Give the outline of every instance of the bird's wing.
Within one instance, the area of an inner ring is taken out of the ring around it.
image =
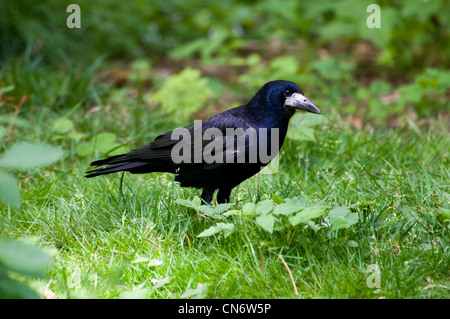
[[[257,131],[242,116],[230,114],[226,114],[222,118],[215,120],[213,126],[208,125],[205,134],[208,128],[212,128],[217,129],[219,134],[214,135],[210,140],[206,139],[207,143],[202,146],[203,158],[203,167],[208,170],[220,168],[227,163],[242,163],[247,162],[251,159],[256,163],[256,158],[250,157],[257,154]]]
[[[245,120],[231,112],[225,111],[203,122],[198,122],[192,125],[161,134],[151,143],[145,145],[126,154],[95,162],[93,164],[98,165],[122,163],[126,161],[133,162],[149,162],[158,161],[177,164],[203,163],[205,169],[211,169],[219,167],[225,162],[229,162],[233,159],[238,159],[240,154],[249,146],[248,136],[242,136],[238,133],[245,131],[250,127]],[[173,157],[182,149],[181,153],[186,152],[184,157],[184,162],[176,162]],[[204,158],[212,151],[214,155],[214,159],[223,159],[211,162],[211,155],[209,159],[206,163]],[[237,129],[237,134],[230,135],[230,128],[232,132]],[[197,161],[200,157],[201,161]]]

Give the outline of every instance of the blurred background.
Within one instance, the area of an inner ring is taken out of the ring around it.
[[[449,66],[450,43],[449,39],[450,19],[447,0],[377,1],[381,9],[381,28],[369,28],[366,22],[371,13],[366,10],[373,1],[341,1],[325,2],[309,0],[263,1],[246,1],[226,0],[215,3],[199,0],[107,1],[76,1],[81,9],[81,28],[67,28],[66,21],[70,14],[65,10],[72,1],[44,1],[24,0],[19,2],[5,1],[0,8],[0,84],[1,100],[2,114],[16,111],[19,104],[22,111],[44,106],[58,112],[80,105],[87,112],[97,105],[109,105],[116,110],[116,103],[126,107],[127,99],[131,98],[167,114],[177,114],[175,121],[194,117],[202,118],[229,107],[245,103],[261,85],[270,80],[283,79],[295,81],[325,113],[336,111],[345,116],[358,128],[365,123],[394,126],[406,118],[416,119],[447,113],[450,81]],[[166,94],[175,91],[182,94]]]

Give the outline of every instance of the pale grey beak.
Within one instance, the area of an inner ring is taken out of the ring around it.
[[[299,93],[293,93],[290,97],[286,98],[285,102],[285,106],[289,106],[298,109],[317,114],[322,114],[319,108],[310,100],[303,95]]]

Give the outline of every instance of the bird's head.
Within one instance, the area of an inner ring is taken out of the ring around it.
[[[312,101],[305,97],[303,92],[294,82],[279,80],[266,83],[258,92],[255,96],[258,100],[259,104],[261,104],[261,99],[265,100],[264,102],[272,107],[287,109],[288,112],[293,114],[296,109],[298,109],[317,114],[321,114],[320,110]]]

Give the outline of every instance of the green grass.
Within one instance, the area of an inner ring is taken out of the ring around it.
[[[207,298],[449,298],[450,167],[449,100],[449,21],[444,0],[425,5],[402,1],[381,2],[382,29],[364,28],[369,1],[323,3],[316,1],[286,0],[281,8],[277,1],[263,1],[246,5],[239,1],[216,2],[205,8],[204,1],[140,1],[99,3],[81,0],[82,29],[65,28],[66,5],[60,1],[7,1],[0,8],[0,156],[19,142],[41,142],[62,148],[64,157],[51,165],[20,172],[7,171],[19,180],[22,199],[20,209],[14,210],[0,201],[0,239],[9,238],[34,240],[53,257],[44,279],[29,279],[40,270],[20,273],[20,262],[0,266],[0,296],[9,278],[23,282],[40,293],[49,288],[59,298],[118,298],[135,297],[160,298],[200,297]],[[118,174],[86,180],[83,176],[92,160],[135,148],[153,140],[158,134],[209,116],[227,108],[245,103],[264,82],[277,79],[294,80],[321,109],[327,121],[311,120],[307,126],[292,125],[290,138],[282,147],[279,172],[272,175],[257,175],[232,190],[235,214],[218,220],[179,204],[200,196],[200,190],[180,188],[171,175],[159,174],[140,175]],[[288,218],[278,216],[280,230],[266,231],[256,217],[243,214],[245,204],[296,199],[325,210],[324,214],[309,223],[291,224]],[[333,219],[333,208],[358,216],[358,222],[336,231]],[[220,223],[234,226],[234,231],[205,237],[197,236]],[[379,268],[380,287],[371,287],[375,274],[372,267]],[[287,263],[299,294],[295,295],[294,285],[282,260]],[[206,107],[190,102],[203,100]],[[9,252],[22,245],[9,245]]]
[[[245,203],[256,203],[273,197],[284,198],[303,197],[310,203],[329,207],[346,206],[359,215],[359,223],[348,228],[331,231],[327,213],[314,222],[325,226],[316,231],[304,224],[269,233],[258,226],[253,219],[240,216],[227,216],[225,222],[234,223],[236,230],[227,238],[222,233],[207,237],[196,237],[218,221],[177,204],[176,199],[191,199],[201,194],[197,190],[180,188],[171,175],[161,174],[136,175],[122,174],[86,179],[82,176],[92,158],[76,156],[73,139],[60,139],[52,142],[62,146],[66,153],[64,159],[55,165],[18,176],[21,181],[22,201],[20,210],[14,211],[0,203],[0,235],[4,237],[38,237],[40,245],[51,249],[53,260],[44,280],[28,281],[40,291],[47,287],[60,298],[77,298],[88,297],[109,298],[124,297],[177,298],[203,284],[190,295],[214,298],[449,298],[449,224],[438,210],[449,206],[449,153],[448,122],[441,117],[419,125],[409,120],[395,129],[375,128],[368,125],[356,130],[326,106],[323,111],[328,121],[315,128],[316,142],[286,140],[281,153],[279,171],[272,175],[258,175],[243,183],[232,192],[233,209],[240,209]],[[106,105],[93,114],[77,108],[70,117],[79,131],[92,136],[104,131],[114,132],[130,148],[149,141],[162,131],[173,128],[178,122],[164,122],[165,117],[154,110],[149,110],[137,101],[126,106],[126,117],[119,109],[108,111]],[[24,125],[15,134],[25,134],[31,139],[52,141],[52,123],[62,115],[43,107],[35,114],[22,115],[21,120],[30,123],[37,118],[40,125]],[[367,283],[372,272],[368,272],[369,265],[377,265],[380,270],[380,287],[370,288]],[[291,270],[299,295],[295,295],[292,281],[281,259],[280,253]]]

